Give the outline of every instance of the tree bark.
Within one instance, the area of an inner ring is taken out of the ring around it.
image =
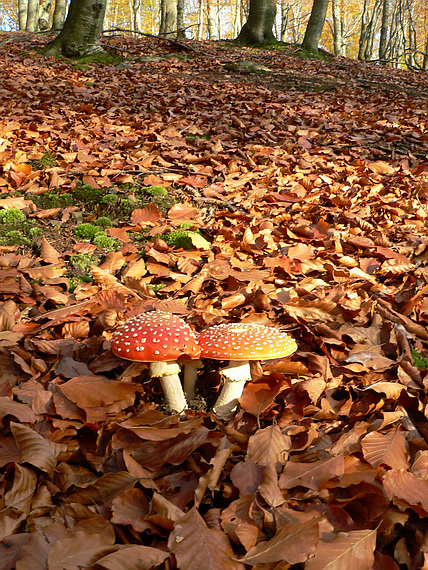
[[[160,29],[159,34],[166,37],[177,36],[177,0],[162,0],[161,5],[161,16]]]
[[[333,25],[334,47],[334,54],[337,56],[344,56],[345,54],[343,32],[343,16],[340,5],[339,0],[332,0],[332,9]]]
[[[28,8],[28,0],[18,0],[18,20],[19,30],[22,31],[26,29],[26,25]]]
[[[306,29],[304,38],[301,47],[304,51],[313,52],[318,52],[318,45],[322,32],[326,17],[329,0],[314,0],[309,20]]]
[[[49,29],[49,23],[52,5],[51,0],[40,0],[39,7],[37,23],[37,29],[43,31]]]
[[[184,0],[177,0],[177,37],[181,38],[185,38],[186,37],[185,30],[184,15],[185,9],[185,5]]]
[[[389,7],[389,0],[382,0],[382,17],[380,34],[379,45],[379,59],[382,64],[386,64],[387,43],[388,29]]]
[[[45,50],[45,55],[63,56],[71,58],[78,58],[83,56],[102,52],[103,48],[98,43],[102,30],[106,6],[106,0],[71,0],[67,17],[62,30],[56,38],[48,44]]]
[[[39,4],[38,0],[28,0],[27,11],[26,26],[25,28],[27,32],[32,32],[36,31],[37,22],[38,16]]]
[[[250,45],[259,44],[276,41],[273,31],[273,26],[275,21],[276,11],[276,5],[275,0],[250,0],[249,14],[246,22],[242,28],[236,40],[240,45]]]
[[[214,0],[207,0],[207,26],[208,36],[209,40],[213,40],[217,38],[215,10],[213,3]]]

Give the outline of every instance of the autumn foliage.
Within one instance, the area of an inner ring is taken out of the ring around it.
[[[0,66],[0,210],[20,210],[35,229],[25,243],[9,244],[4,236],[0,250],[0,418],[0,465],[1,469],[0,556],[2,570],[179,568],[185,570],[225,569],[392,570],[428,567],[428,432],[426,418],[428,319],[428,169],[427,76],[338,59],[327,62],[302,60],[282,51],[243,51],[229,45],[191,44],[183,60],[161,41],[117,38],[105,41],[108,48],[127,56],[123,65],[82,65],[38,57],[30,45],[4,35]],[[289,359],[254,364],[237,413],[227,425],[210,411],[221,386],[218,361],[206,361],[198,380],[199,394],[183,418],[167,412],[160,390],[144,363],[131,363],[114,356],[109,348],[112,332],[129,317],[154,308],[178,314],[198,331],[222,322],[256,322],[282,328],[294,336],[299,350]],[[108,251],[76,236],[75,225],[98,220],[101,201],[77,201],[79,183],[136,203],[126,215],[112,214],[113,225],[104,231],[118,246]],[[168,207],[155,200],[137,202],[138,189],[155,185],[168,189]],[[272,70],[250,75],[224,68],[238,59],[252,59]],[[182,227],[192,230],[190,247],[170,246],[164,237]],[[76,279],[75,254],[95,256],[82,279]],[[74,199],[52,207],[40,199],[51,191]],[[157,61],[131,58],[156,55]]]

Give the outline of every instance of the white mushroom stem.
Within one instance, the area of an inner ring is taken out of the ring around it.
[[[217,400],[213,408],[214,413],[221,419],[226,421],[230,420],[238,405],[238,401],[242,394],[246,382],[251,379],[250,365],[248,361],[230,361],[227,367],[220,371],[225,378],[223,387]]]
[[[197,373],[198,369],[202,368],[203,364],[201,360],[190,360],[185,362],[183,368],[184,372],[183,381],[183,386],[185,395],[188,401],[194,400],[196,394],[195,391],[195,385],[198,377]]]
[[[179,375],[180,367],[176,362],[152,362],[150,365],[150,373],[151,377],[159,377],[161,386],[163,391],[166,403],[173,412],[180,413],[187,407],[187,402],[184,394]]]

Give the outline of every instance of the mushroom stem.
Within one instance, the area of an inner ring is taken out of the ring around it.
[[[179,375],[177,374],[169,374],[171,375],[166,375],[160,378],[160,382],[165,398],[165,400],[169,407],[173,412],[181,413],[187,406],[187,402],[184,394]]]
[[[174,362],[152,362],[150,365],[150,373],[151,377],[159,377],[161,386],[163,391],[166,403],[173,412],[181,413],[187,406],[186,398],[184,394],[179,375],[180,368],[178,364]]]
[[[227,367],[221,370],[222,375],[225,377],[224,384],[219,396],[213,408],[214,413],[219,417],[226,421],[230,420],[238,405],[238,401],[242,394],[246,382],[251,380],[250,365],[248,361],[230,361]]]
[[[195,397],[195,385],[198,377],[197,370],[202,368],[203,364],[201,360],[194,360],[190,361],[186,361],[183,368],[184,372],[183,379],[183,386],[185,395],[188,401],[192,401]]]

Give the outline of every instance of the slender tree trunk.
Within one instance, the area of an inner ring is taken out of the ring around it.
[[[233,25],[234,33],[235,38],[238,34],[242,26],[241,17],[240,18],[241,12],[241,4],[240,0],[235,0],[234,9],[234,21]]]
[[[329,0],[314,0],[310,16],[302,44],[302,49],[309,52],[317,52],[318,48],[318,44],[321,37],[322,32],[326,17]]]
[[[55,5],[53,14],[52,29],[55,30],[59,30],[63,28],[66,17],[67,4],[67,0],[55,0]]]
[[[428,70],[428,37],[426,40],[424,52],[422,67],[423,70],[426,71]]]
[[[185,6],[184,0],[177,0],[177,36],[181,38],[185,38],[186,37],[185,30],[184,18]]]
[[[207,0],[207,22],[208,36],[209,40],[213,40],[216,39],[216,28],[215,13],[215,9],[213,3],[214,0]]]
[[[334,47],[334,54],[337,56],[345,56],[343,33],[343,17],[339,0],[332,0],[332,9],[333,25]]]
[[[21,31],[26,29],[27,16],[28,8],[28,0],[18,0],[18,20],[19,30],[22,30]]]
[[[242,28],[236,40],[240,45],[252,45],[275,41],[275,37],[273,33],[273,26],[275,21],[276,11],[276,4],[275,0],[250,0],[250,5],[248,17],[246,22]]]
[[[361,19],[361,25],[359,41],[358,59],[363,61],[364,57],[364,48],[366,43],[367,29],[368,11],[367,0],[364,1],[363,9]]]
[[[380,34],[379,45],[379,59],[382,64],[386,64],[387,43],[388,29],[389,7],[389,0],[382,0],[382,17]]]
[[[290,7],[287,0],[281,0],[281,30],[280,37],[281,41],[285,41],[287,30],[289,19],[289,15]]]
[[[39,0],[28,0],[27,14],[26,23],[26,28],[25,28],[27,32],[32,32],[36,31],[37,25],[39,5]]]
[[[45,54],[54,56],[63,55],[70,58],[77,58],[87,55],[102,52],[103,48],[98,43],[102,30],[106,4],[106,0],[71,0],[67,17],[62,30],[56,38],[48,44],[45,50]]]
[[[139,0],[133,0],[130,4],[131,13],[132,19],[132,30],[135,31],[140,31],[141,29],[141,1]]]
[[[199,0],[198,11],[197,33],[197,40],[201,40],[202,39],[203,27],[203,0]]]

